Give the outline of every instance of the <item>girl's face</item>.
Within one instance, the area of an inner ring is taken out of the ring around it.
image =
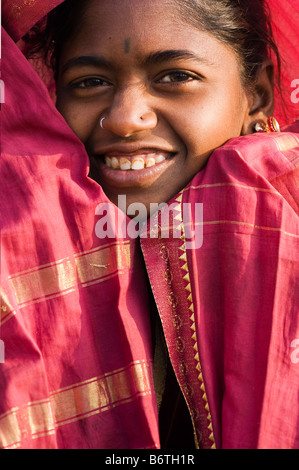
[[[117,204],[118,195],[126,195],[128,205],[134,202],[146,204],[166,202],[180,191],[205,164],[213,151],[231,138],[241,135],[243,125],[250,112],[250,98],[242,85],[239,61],[234,52],[205,31],[201,31],[190,25],[181,17],[175,4],[170,0],[89,0],[87,9],[80,21],[80,29],[63,48],[60,64],[57,88],[57,107],[73,130],[85,145],[91,161],[91,175],[103,188],[110,200]]]

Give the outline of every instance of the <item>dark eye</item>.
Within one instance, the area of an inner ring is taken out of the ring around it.
[[[159,83],[168,83],[185,82],[190,81],[195,79],[196,77],[193,76],[185,72],[177,71],[173,71],[175,72],[170,72],[165,75],[161,78],[159,79]]]
[[[91,77],[89,78],[88,78],[76,81],[71,84],[71,88],[76,88],[83,89],[92,88],[110,85],[107,82],[102,79],[95,77]]]

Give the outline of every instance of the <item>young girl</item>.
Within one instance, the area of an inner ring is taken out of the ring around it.
[[[46,39],[53,47],[52,61],[57,83],[57,107],[73,130],[84,144],[90,157],[92,177],[101,184],[110,200],[117,204],[119,194],[126,194],[127,203],[139,201],[145,204],[166,202],[180,191],[205,164],[213,151],[231,138],[253,133],[257,124],[266,124],[268,118],[273,112],[273,67],[267,58],[268,46],[276,48],[270,40],[265,17],[257,23],[252,5],[247,20],[237,2],[218,2],[211,8],[204,2],[158,2],[154,4],[135,2],[115,4],[96,2],[65,2],[53,15],[46,31]],[[255,21],[254,29],[244,21]],[[112,24],[110,19],[114,12],[118,12]],[[252,28],[251,37],[247,30]]]
[[[5,302],[4,329],[7,357],[3,369],[1,433],[2,447],[115,448],[294,448],[299,447],[298,418],[299,371],[296,350],[299,344],[298,297],[298,166],[299,142],[297,134],[281,133],[274,117],[274,66],[268,55],[272,51],[280,62],[263,1],[191,0],[89,0],[85,2],[67,0],[50,14],[38,46],[51,61],[56,84],[56,112],[43,87],[33,99],[29,92],[38,80],[22,56],[15,51],[16,61],[24,72],[25,103],[19,103],[21,112],[11,111],[17,100],[17,82],[11,87],[4,140],[4,170],[14,177],[19,191],[22,184],[30,187],[4,233],[5,264],[4,285]],[[107,210],[106,224],[116,217],[129,227],[132,208],[144,206],[148,219],[138,237],[103,236],[95,229],[103,204]],[[21,230],[31,240],[28,258],[24,262],[24,243],[16,237]],[[16,204],[17,192],[11,190],[9,201],[3,202],[4,210]],[[19,171],[11,155],[17,155],[11,141],[23,157]],[[25,104],[30,106],[34,125],[24,115]],[[37,137],[31,147],[23,128]],[[126,202],[121,211],[117,206],[122,196]],[[13,77],[13,65],[8,66],[7,77]],[[18,353],[14,338],[24,347]],[[22,384],[22,391],[14,394],[17,384]],[[165,228],[165,214],[171,219]],[[153,215],[153,207],[163,207]]]

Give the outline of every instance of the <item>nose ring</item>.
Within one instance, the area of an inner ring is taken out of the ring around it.
[[[103,120],[104,122],[105,117],[102,117],[100,121],[100,126],[103,130],[104,129],[103,124]]]

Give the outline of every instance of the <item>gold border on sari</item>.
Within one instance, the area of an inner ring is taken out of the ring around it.
[[[177,208],[178,212],[175,218],[179,223],[182,235],[181,236],[181,244],[179,248],[181,254],[180,254],[179,258],[181,262],[181,274],[185,287],[185,295],[187,298],[188,305],[190,326],[189,333],[190,338],[193,345],[194,357],[194,366],[196,370],[197,376],[200,386],[201,396],[206,414],[208,434],[209,434],[209,439],[211,443],[210,448],[215,449],[216,447],[213,429],[212,419],[205,386],[198,350],[198,342],[194,312],[193,293],[188,263],[186,244],[186,239],[182,213],[182,202],[184,190],[182,190],[176,200],[178,204]],[[199,413],[196,407],[190,411],[194,421],[198,420]],[[186,390],[187,396],[192,394],[192,390]],[[197,434],[198,442],[200,436]]]
[[[163,226],[163,209],[153,215],[141,238],[141,244],[152,288],[160,316],[173,369],[188,408],[193,427],[195,444],[197,448],[215,448],[215,442],[211,415],[200,362],[193,300],[193,290],[191,286],[187,255],[186,240],[182,214],[182,203],[184,189],[178,195],[170,207],[165,206],[168,216],[173,215],[167,226]],[[170,234],[165,242],[165,229]],[[151,237],[145,237],[146,234],[155,234]],[[156,259],[153,266],[151,259]]]
[[[0,416],[0,448],[16,448],[21,447],[23,439],[36,439],[44,436],[56,434],[58,428],[71,423],[99,414],[135,400],[142,396],[151,395],[150,363],[145,360],[133,362],[126,367],[115,370],[98,377],[92,378],[51,392],[48,398],[28,403],[14,408]]]
[[[14,316],[17,310],[46,300],[66,295],[74,291],[79,287],[85,288],[91,285],[103,282],[128,270],[131,264],[131,241],[124,241],[122,242],[115,242],[84,252],[60,260],[9,276],[6,284],[1,288],[0,295],[1,302],[0,313],[0,321],[2,325],[7,321]],[[13,307],[9,300],[12,294],[17,304]]]

